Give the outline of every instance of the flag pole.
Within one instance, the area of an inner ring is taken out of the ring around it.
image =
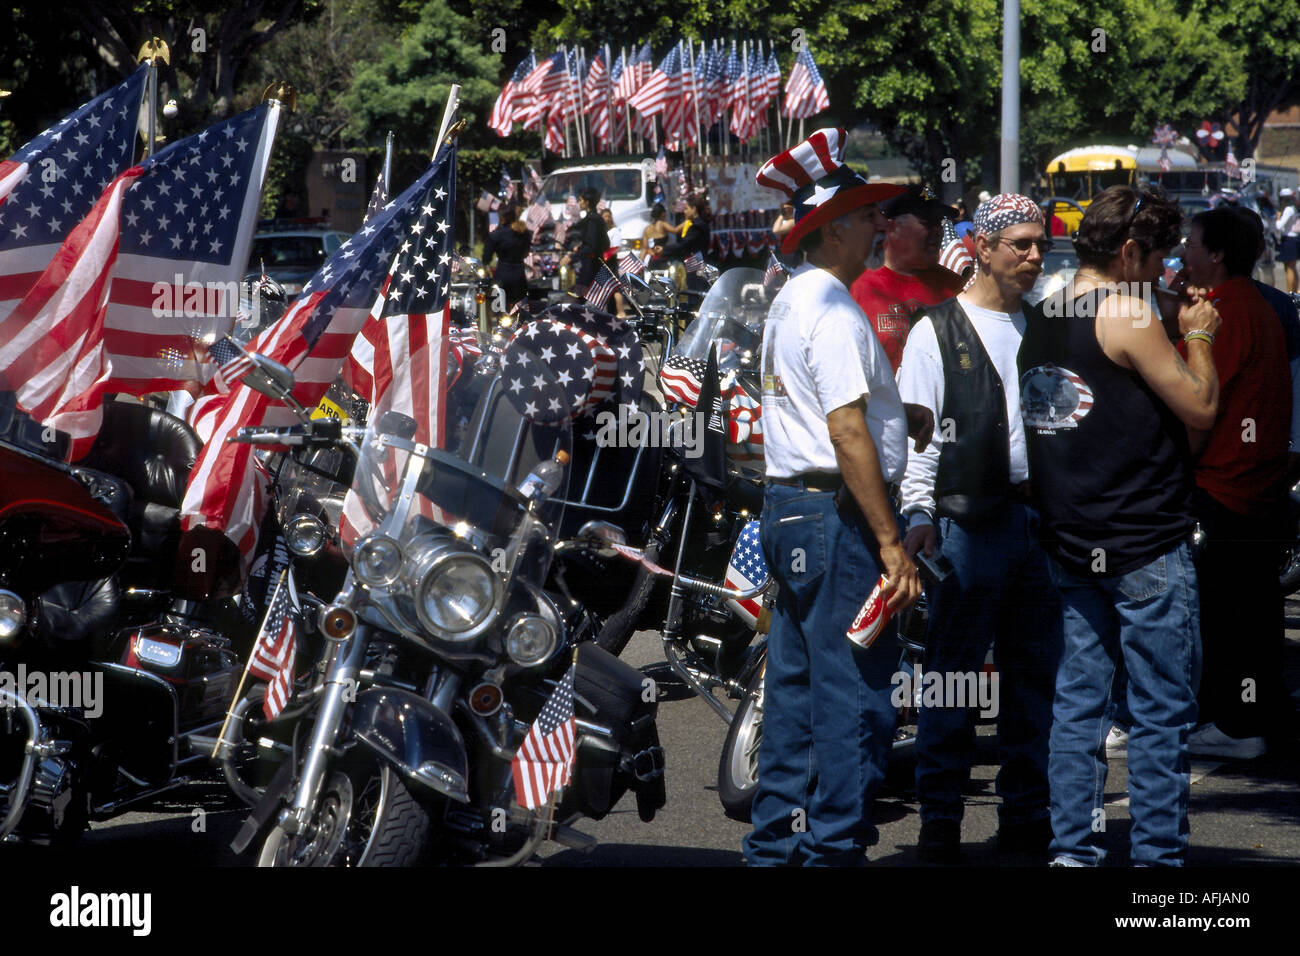
[[[246,681],[252,662],[253,654],[250,652],[235,692],[228,707],[220,732],[209,759],[216,760],[224,740],[229,723],[233,715],[233,710],[241,698],[242,689]],[[282,572],[275,591],[270,592],[274,595],[283,584],[288,572],[287,566]],[[261,636],[261,628],[259,627],[258,635],[254,645],[254,651]]]
[[[394,194],[391,181],[391,163],[394,141],[394,133],[390,130],[387,135],[386,146],[386,152],[383,170],[385,189],[386,194],[390,195]]]
[[[701,123],[699,105],[699,85],[698,78],[696,74],[696,64],[693,47],[693,41],[688,41],[688,50],[690,54],[692,79],[692,88],[694,107],[696,134],[695,136],[697,145],[701,134],[700,127]],[[707,142],[705,146],[707,150]]]
[[[137,57],[137,62],[148,61],[150,70],[146,83],[148,106],[146,123],[147,127],[147,139],[142,159],[152,156],[155,150],[157,131],[157,84],[158,72],[157,63],[159,59],[166,63],[170,63],[169,49],[166,43],[155,35],[143,44]]]
[[[625,117],[627,128],[627,136],[628,150],[630,154],[636,152],[633,143],[633,132],[630,114],[630,107],[626,98],[624,101]],[[624,71],[633,68],[631,64],[629,64],[626,53],[626,47],[621,48],[621,56]]]
[[[452,84],[450,88],[447,101],[441,122],[438,137],[434,145],[433,156],[436,160],[437,153],[449,129],[459,105],[459,95],[461,88],[460,84]]]

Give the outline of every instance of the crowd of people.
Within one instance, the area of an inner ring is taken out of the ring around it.
[[[1185,244],[1181,208],[1158,190],[1113,186],[1089,204],[1073,241],[1080,266],[1072,283],[1037,306],[1025,303],[1056,230],[1033,199],[1012,193],[980,197],[967,227],[976,265],[968,280],[937,265],[944,218],[963,218],[921,188],[866,183],[843,162],[844,131],[825,129],[764,165],[757,180],[787,194],[778,228],[784,256],[803,260],[772,304],[761,351],[767,479],[760,542],[780,588],[769,634],[759,784],[744,854],[752,865],[861,865],[874,836],[870,812],[895,729],[896,644],[883,636],[863,649],[844,635],[878,578],[895,612],[922,593],[914,557],[942,555],[951,570],[927,586],[929,621],[923,668],[942,675],[978,674],[991,647],[998,676],[999,856],[1078,867],[1103,861],[1107,756],[1127,748],[1133,865],[1183,865],[1187,855],[1191,756],[1251,758],[1286,740],[1290,726],[1281,668],[1284,622],[1277,575],[1287,489],[1300,474],[1292,441],[1300,322],[1288,298],[1250,279],[1264,243],[1264,224],[1251,210],[1220,207],[1193,216]],[[974,756],[976,703],[945,700],[920,706],[916,744],[921,858],[938,864],[961,860],[962,795]],[[1184,270],[1160,289],[1166,255],[1181,244]],[[879,233],[884,235],[883,266],[864,270]]]

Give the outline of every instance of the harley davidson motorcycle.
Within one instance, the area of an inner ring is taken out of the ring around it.
[[[234,845],[240,853],[259,839],[261,866],[406,865],[426,861],[512,866],[528,859],[546,838],[585,849],[592,841],[570,827],[583,816],[601,819],[629,789],[647,822],[664,803],[663,756],[657,740],[656,709],[639,672],[593,644],[596,619],[553,573],[558,556],[607,546],[595,522],[570,540],[559,540],[574,436],[568,415],[549,415],[563,396],[548,365],[522,347],[513,345],[482,363],[454,392],[448,452],[414,441],[415,421],[390,409],[372,408],[365,429],[315,423],[276,430],[248,430],[238,440],[351,447],[357,461],[341,533],[351,566],[341,590],[317,617],[327,647],[321,666],[301,676],[284,714],[270,724],[267,758],[280,761]],[[564,797],[550,808],[525,809],[518,803],[512,765],[532,723],[570,667],[574,670],[575,761]]]

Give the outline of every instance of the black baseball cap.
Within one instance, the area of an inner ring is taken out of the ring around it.
[[[924,221],[936,221],[942,218],[956,220],[960,218],[959,212],[953,207],[945,205],[938,200],[928,186],[923,184],[909,184],[901,195],[882,201],[879,207],[884,216],[891,219],[910,214],[914,215]]]

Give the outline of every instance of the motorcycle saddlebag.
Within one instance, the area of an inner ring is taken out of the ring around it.
[[[636,791],[639,814],[647,823],[666,802],[663,775],[663,760],[655,720],[657,706],[640,672],[592,643],[580,644],[574,684],[575,712],[613,731],[613,738],[579,730],[573,782],[561,804],[561,812],[575,810],[592,819],[602,819],[630,788]]]

